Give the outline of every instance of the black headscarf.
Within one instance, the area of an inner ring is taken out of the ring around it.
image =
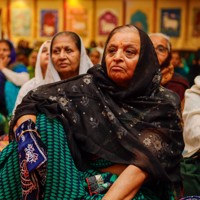
[[[92,154],[115,163],[132,164],[137,166],[149,173],[150,177],[162,180],[176,182],[180,180],[179,167],[183,145],[180,103],[178,96],[174,93],[160,86],[160,82],[161,76],[158,72],[159,65],[154,48],[149,38],[146,33],[138,29],[140,37],[141,45],[139,60],[130,85],[127,89],[120,88],[111,80],[107,76],[105,60],[105,52],[103,58],[102,65],[95,66],[88,71],[88,74],[79,76],[74,78],[43,86],[35,90],[28,93],[16,110],[15,115],[11,123],[11,137],[13,127],[19,117],[26,114],[33,114],[44,113],[50,118],[58,118],[61,120],[66,132],[66,136],[76,165],[81,171],[88,166],[88,160],[86,154]],[[114,32],[133,27],[131,24],[114,29],[110,35]]]

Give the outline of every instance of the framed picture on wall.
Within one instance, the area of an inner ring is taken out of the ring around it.
[[[41,19],[40,23],[41,25],[40,32],[40,36],[43,37],[51,37],[56,33],[58,32],[58,10],[52,10],[46,9],[48,10],[44,9],[46,10],[41,10]]]
[[[30,36],[31,32],[31,10],[28,8],[13,8],[11,14],[11,27],[12,35],[17,36]]]
[[[174,37],[178,37],[180,36],[181,20],[181,9],[161,9],[161,23],[160,28],[161,32],[168,35],[169,36]]]
[[[98,21],[98,25],[99,35],[104,36],[108,35],[114,27],[115,28],[118,24],[118,18],[116,14],[110,10],[105,10],[107,11],[103,11],[101,15],[99,17]]]
[[[75,9],[71,9],[69,13],[69,30],[73,31],[74,32],[75,32],[81,36],[87,36],[88,24],[87,25],[88,21],[88,14],[87,10],[78,8],[77,9],[73,8]]]
[[[193,22],[192,26],[193,24],[192,29],[192,36],[195,37],[200,37],[200,8],[194,8],[193,11]]]
[[[134,25],[144,31],[146,32],[150,31],[148,29],[148,18],[146,14],[140,10],[135,11],[137,12],[132,13],[131,17],[130,18],[130,23]]]

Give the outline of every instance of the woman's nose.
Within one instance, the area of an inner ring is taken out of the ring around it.
[[[60,58],[66,58],[67,56],[66,52],[63,50],[61,50],[60,54]]]
[[[123,56],[123,54],[122,50],[118,49],[120,50],[117,50],[114,56],[114,59],[117,60],[121,60]]]

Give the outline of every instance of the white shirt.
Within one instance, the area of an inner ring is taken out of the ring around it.
[[[185,95],[185,102],[183,112],[184,129],[183,134],[185,145],[184,151],[183,154],[184,157],[189,157],[200,149],[200,76],[197,76],[194,81],[195,83],[191,88],[186,90]]]
[[[1,70],[2,72],[5,76],[7,80],[11,82],[15,85],[17,86],[21,86],[29,80],[29,74],[26,72],[20,72],[20,73],[12,71],[13,70],[6,68],[4,68]]]

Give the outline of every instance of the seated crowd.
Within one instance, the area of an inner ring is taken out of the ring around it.
[[[81,37],[74,32],[68,31],[59,32],[39,46],[37,50],[29,48],[28,44],[22,40],[15,48],[11,41],[4,39],[0,40],[0,159],[0,196],[4,199],[33,199],[100,200],[177,200],[191,198],[191,196],[200,196],[200,136],[199,132],[200,100],[200,71],[191,77],[192,68],[178,52],[173,50],[169,37],[162,33],[154,33],[148,34],[133,25],[123,25],[113,29],[108,36],[104,46],[98,46],[94,40],[87,49]],[[192,63],[196,66],[200,64],[200,57],[196,57]]]

